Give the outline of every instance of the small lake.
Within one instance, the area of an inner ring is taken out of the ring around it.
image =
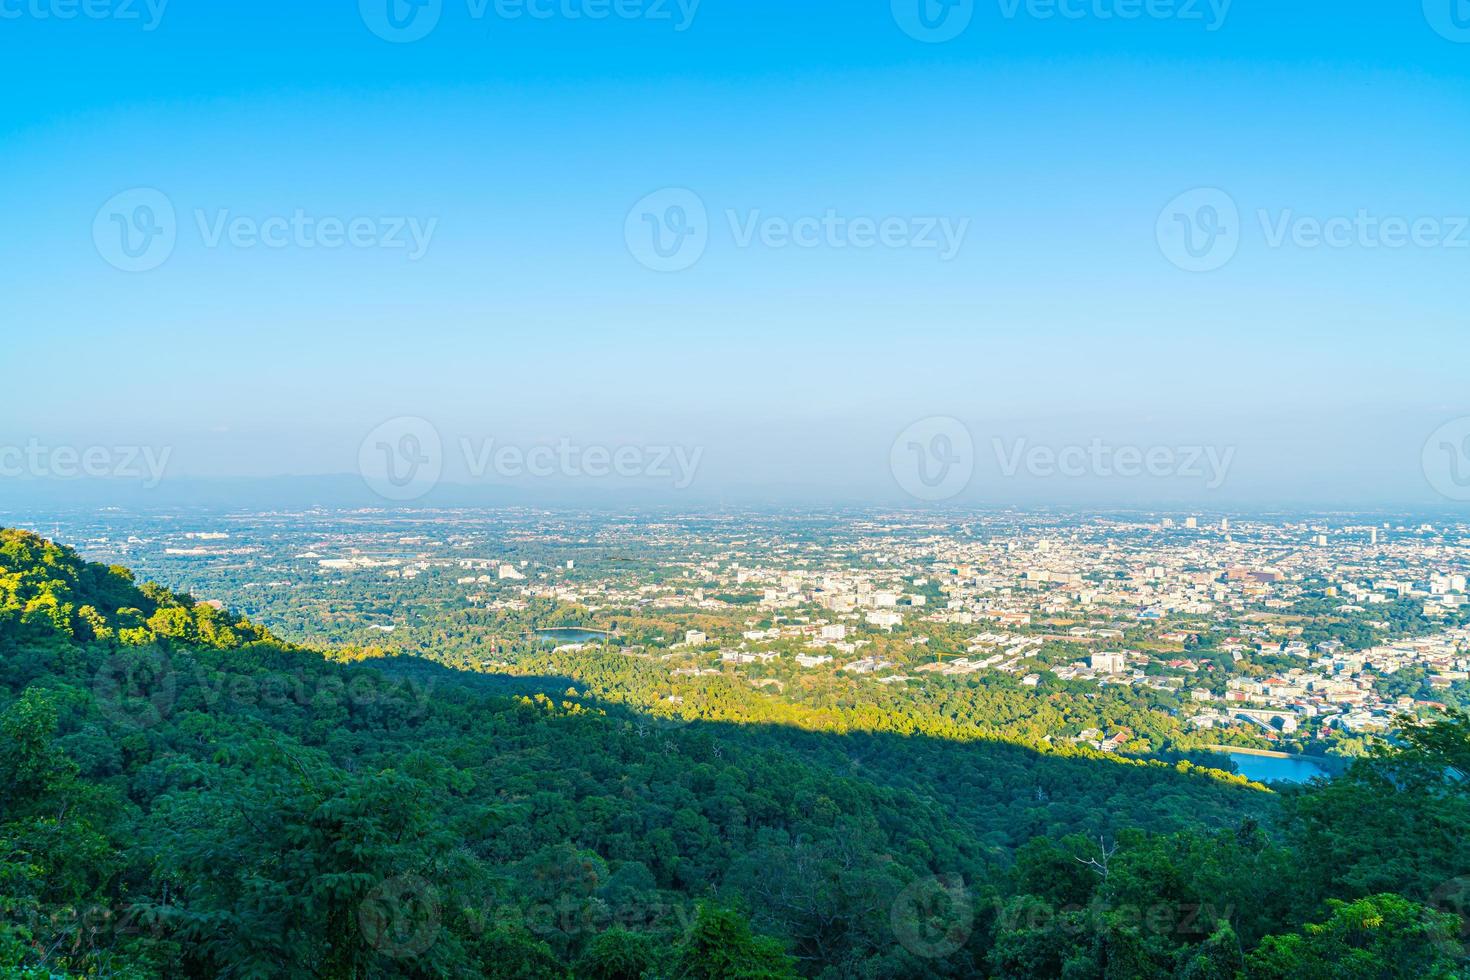
[[[1264,756],[1237,752],[1227,753],[1240,775],[1257,782],[1277,782],[1304,783],[1318,776],[1330,777],[1335,774],[1308,758],[1291,756],[1285,757]]]
[[[535,630],[531,636],[539,643],[556,646],[581,643],[602,642],[609,634],[604,631],[582,628],[551,628]]]

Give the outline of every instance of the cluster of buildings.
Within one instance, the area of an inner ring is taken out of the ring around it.
[[[1398,714],[1465,691],[1470,679],[1470,529],[1406,521],[1207,518],[1201,515],[1072,517],[994,513],[960,520],[908,514],[812,519],[778,514],[659,520],[526,513],[490,518],[459,512],[415,529],[387,526],[382,515],[253,517],[239,526],[175,531],[168,526],[92,537],[89,549],[165,580],[219,579],[218,595],[256,594],[265,607],[274,596],[367,577],[382,580],[389,605],[395,585],[497,611],[524,612],[537,603],[575,607],[593,616],[666,621],[670,677],[748,670],[754,684],[776,670],[823,671],[883,683],[922,683],[926,677],[1010,673],[1026,688],[1057,681],[1142,687],[1178,694],[1181,721],[1200,730],[1242,726],[1270,737],[1336,730],[1355,732],[1385,727]],[[390,608],[375,628],[392,627]]]

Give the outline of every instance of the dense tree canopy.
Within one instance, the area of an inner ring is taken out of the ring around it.
[[[149,584],[18,531],[0,531],[0,971],[17,976],[406,976],[755,978],[797,976],[1352,977],[1453,976],[1466,965],[1462,913],[1470,887],[1470,722],[1461,714],[1402,731],[1398,747],[1359,761],[1343,778],[1282,796],[1184,764],[1149,765],[875,726],[825,731],[739,716],[738,706],[695,719],[585,698],[564,678],[508,694],[495,680],[412,659],[372,660],[293,647],[239,616]]]

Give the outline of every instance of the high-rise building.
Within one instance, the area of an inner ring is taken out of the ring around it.
[[[1109,673],[1119,673],[1125,670],[1127,665],[1127,654],[1123,652],[1106,652],[1092,654],[1089,659],[1089,665],[1095,671]]]

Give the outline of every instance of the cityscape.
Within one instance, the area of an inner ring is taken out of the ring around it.
[[[872,0],[361,0],[283,5],[153,0],[0,0],[3,408],[0,412],[0,980],[1470,980],[1470,169],[1470,0]]]
[[[131,517],[105,514],[53,523],[63,539],[94,560],[126,565],[267,622],[304,622],[299,636],[405,653],[430,651],[440,619],[485,611],[459,661],[491,674],[544,666],[546,644],[527,640],[563,627],[599,631],[549,648],[558,663],[614,654],[656,663],[664,701],[696,717],[705,677],[748,685],[776,699],[826,681],[923,689],[937,678],[973,678],[1033,693],[1111,687],[1139,691],[1167,737],[1091,726],[1046,732],[1044,738],[1122,753],[1217,744],[1353,756],[1402,718],[1470,704],[1470,527],[1340,515],[1328,519],[1201,515],[1105,515],[1089,518],[1011,513],[944,519],[922,514],[559,514],[511,510],[403,515],[369,511]],[[342,592],[359,598],[347,605],[330,598]]]

